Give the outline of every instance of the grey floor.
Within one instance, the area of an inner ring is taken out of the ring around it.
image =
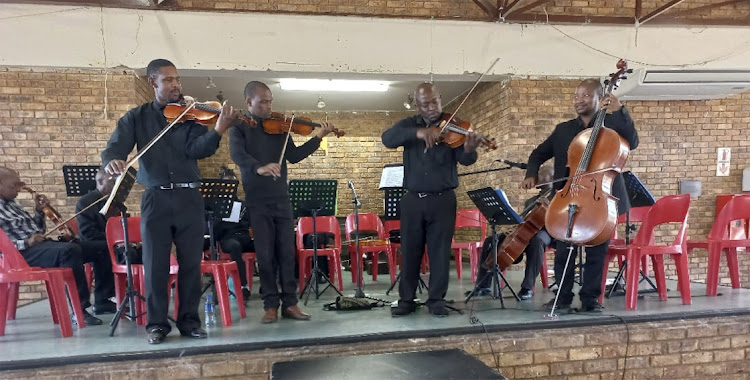
[[[5,369],[79,362],[176,355],[180,352],[205,353],[300,345],[313,341],[335,343],[372,339],[396,338],[476,332],[479,327],[469,322],[471,316],[476,317],[492,331],[507,328],[535,329],[607,322],[614,319],[613,315],[635,321],[708,315],[750,313],[750,289],[732,289],[720,286],[718,297],[705,297],[705,284],[692,283],[693,305],[683,306],[674,282],[669,282],[669,299],[665,302],[659,301],[656,294],[646,294],[638,302],[638,310],[625,311],[623,296],[605,299],[605,309],[603,314],[564,314],[555,320],[547,318],[541,306],[553,297],[554,293],[537,284],[537,292],[531,300],[518,302],[511,298],[509,290],[503,292],[506,309],[501,311],[499,300],[488,297],[479,297],[463,305],[464,292],[471,289],[468,264],[463,271],[465,277],[459,281],[453,268],[448,298],[456,300],[455,306],[464,310],[464,314],[452,313],[448,318],[437,318],[430,315],[425,308],[420,308],[414,315],[392,319],[388,307],[362,311],[339,312],[323,311],[321,305],[334,301],[336,293],[330,289],[324,292],[317,301],[312,294],[307,305],[299,305],[312,316],[312,321],[294,321],[281,319],[277,324],[261,325],[262,303],[257,294],[258,285],[256,277],[252,296],[247,308],[248,318],[240,319],[235,304],[232,311],[234,325],[227,327],[218,326],[208,329],[209,339],[195,340],[181,337],[175,328],[162,345],[148,345],[145,328],[126,320],[120,322],[114,337],[109,337],[111,315],[102,316],[106,324],[79,329],[74,325],[73,337],[62,338],[58,326],[52,323],[47,300],[20,307],[15,321],[8,321],[5,336],[0,337],[0,345],[4,348],[0,357],[0,369]],[[388,296],[384,293],[390,285],[388,275],[380,275],[376,283],[366,274],[366,295],[392,301],[397,300],[397,289]],[[511,270],[507,273],[510,284],[518,288],[524,272]],[[350,273],[344,272],[344,295],[353,295]],[[430,274],[422,276],[427,282]],[[417,294],[425,299],[426,294]]]

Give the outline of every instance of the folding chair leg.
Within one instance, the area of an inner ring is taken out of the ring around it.
[[[634,264],[627,265],[626,272],[626,309],[631,310],[635,310],[637,306],[638,291],[639,275],[640,276],[639,267],[640,260],[637,260],[637,255],[633,252],[629,250],[626,258],[628,262]]]
[[[220,265],[214,265],[213,269],[214,283],[216,290],[223,326],[232,326],[231,307],[229,301],[228,291],[226,282],[227,276],[224,266]]]
[[[659,297],[661,301],[667,301],[667,294],[665,273],[664,260],[664,255],[652,255],[652,264],[655,278],[657,286],[657,290]]]
[[[684,305],[688,305],[692,304],[690,285],[688,258],[686,253],[677,256],[676,262],[677,268],[678,282],[681,294],[682,300]]]
[[[8,283],[0,283],[0,336],[4,336],[7,317],[8,300],[9,294],[9,290],[11,285]]]
[[[707,285],[706,296],[716,296],[718,290],[720,258],[721,258],[721,248],[720,244],[712,244],[710,241],[707,248],[708,252],[708,258],[707,279],[706,281]]]
[[[730,247],[726,249],[727,264],[729,271],[732,287],[735,289],[740,288],[740,282],[738,260],[737,253],[737,249],[734,247]]]
[[[236,297],[239,313],[241,318],[246,318],[246,311],[244,301],[244,296],[242,292],[242,287],[239,274],[239,271],[232,271],[231,274],[233,281],[234,285],[235,299]]]
[[[7,320],[15,320],[16,316],[17,306],[19,294],[19,288],[20,284],[18,282],[9,284],[8,290],[7,313],[6,311]]]

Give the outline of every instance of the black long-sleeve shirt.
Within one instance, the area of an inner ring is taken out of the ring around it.
[[[176,125],[139,159],[138,182],[148,187],[167,185],[174,183],[199,182],[201,177],[197,164],[197,160],[213,155],[218,148],[221,136],[204,126],[193,121],[187,121]],[[163,115],[163,107],[155,100],[129,110],[119,121],[116,128],[101,155],[104,166],[114,159],[125,160],[135,145],[140,150],[169,123]]]
[[[105,233],[107,218],[99,212],[101,208],[106,202],[106,198],[98,202],[98,205],[89,208],[77,216],[76,220],[78,224],[79,234],[82,241],[106,241],[106,237]],[[79,199],[76,205],[76,214],[85,208],[95,202],[102,197],[102,193],[97,190],[93,190],[86,194]]]
[[[558,179],[568,176],[567,161],[568,149],[571,143],[578,134],[587,128],[593,127],[595,117],[590,121],[589,125],[584,126],[582,119],[580,117],[558,124],[550,136],[535,149],[529,156],[526,177],[536,177],[542,164],[551,158],[554,158],[554,178]],[[622,106],[620,110],[606,115],[604,123],[606,127],[614,130],[628,142],[632,151],[638,146],[638,135],[633,122],[626,108]],[[630,206],[623,178],[618,174],[613,182],[612,195],[619,198],[618,209],[620,214],[627,211]],[[553,184],[555,190],[559,190],[565,185],[565,181],[560,181]]]
[[[415,192],[435,193],[458,187],[457,162],[467,166],[476,162],[478,157],[476,151],[469,153],[464,151],[463,145],[456,148],[451,148],[443,143],[431,147],[425,152],[425,142],[417,137],[417,129],[428,127],[422,115],[417,115],[401,120],[382,134],[382,143],[389,148],[404,147],[403,155],[404,167],[404,186],[408,191]]]
[[[299,162],[317,150],[322,140],[315,136],[300,146],[296,146],[290,136],[281,166],[281,177],[274,180],[273,176],[264,176],[257,174],[257,169],[267,164],[278,162],[286,139],[286,134],[267,134],[262,127],[262,120],[254,115],[247,113],[247,116],[255,119],[258,127],[250,127],[246,124],[238,122],[229,131],[230,139],[229,143],[231,158],[239,166],[241,174],[243,187],[246,195],[246,204],[251,205],[274,203],[281,201],[288,201],[289,197],[287,179],[287,161],[293,164]]]

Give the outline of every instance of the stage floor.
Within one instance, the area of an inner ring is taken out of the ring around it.
[[[74,336],[61,338],[59,327],[51,322],[49,303],[45,300],[19,308],[16,321],[8,321],[5,336],[0,337],[4,352],[0,357],[0,369],[18,369],[82,363],[169,357],[188,355],[324,344],[336,344],[374,340],[439,336],[477,333],[485,331],[512,331],[622,323],[623,319],[629,322],[637,322],[750,314],[750,289],[719,288],[720,297],[705,297],[705,284],[692,283],[693,305],[683,306],[674,281],[668,282],[670,299],[660,302],[655,292],[639,298],[637,311],[625,311],[623,296],[604,300],[605,311],[600,314],[563,314],[556,320],[547,319],[541,306],[553,297],[554,293],[537,285],[537,292],[531,300],[516,302],[507,290],[503,292],[506,310],[501,310],[500,300],[489,297],[478,297],[463,305],[464,293],[472,287],[467,264],[463,271],[465,278],[459,281],[453,268],[448,298],[456,300],[454,306],[463,309],[463,314],[453,313],[447,318],[432,317],[423,306],[414,315],[391,319],[389,307],[368,310],[341,312],[323,311],[322,306],[335,300],[335,292],[329,288],[317,301],[313,293],[306,307],[301,301],[299,306],[312,315],[312,321],[296,321],[280,319],[278,323],[266,325],[260,323],[262,303],[257,294],[257,278],[247,310],[248,318],[240,319],[234,302],[232,315],[234,324],[225,328],[220,326],[220,318],[217,314],[218,326],[208,330],[209,338],[202,340],[182,338],[175,327],[163,344],[149,346],[145,329],[127,320],[121,320],[113,338],[109,336],[111,315],[100,316],[106,324],[78,329],[74,326]],[[388,297],[384,294],[390,284],[388,275],[380,275],[376,283],[366,274],[365,294],[394,302],[397,298],[397,288]],[[508,271],[509,283],[519,287],[523,271]],[[354,295],[350,273],[344,272],[345,296]],[[430,274],[422,276],[427,282]],[[424,300],[428,296],[418,293]],[[576,298],[574,307],[579,306]]]

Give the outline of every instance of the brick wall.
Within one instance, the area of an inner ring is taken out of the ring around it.
[[[488,17],[477,4],[470,0],[443,0],[421,1],[387,0],[328,0],[324,1],[306,0],[176,0],[177,9],[184,10],[284,13],[328,15],[352,15],[369,17],[422,18],[431,17],[443,19],[453,19],[487,21]],[[523,13],[556,16],[600,16],[635,17],[635,0],[555,0],[527,10]],[[717,4],[715,0],[692,0],[678,4],[663,14],[667,17],[674,17],[680,19],[714,19],[745,20],[750,10],[750,5],[746,2],[737,2],[707,9],[703,7]],[[665,0],[644,0],[642,4],[641,16],[647,15],[666,4]],[[518,10],[532,3],[531,1],[517,3],[514,8]]]
[[[35,190],[47,196],[52,206],[65,218],[73,215],[78,197],[67,197],[62,172],[63,165],[97,165],[101,163],[99,155],[110,135],[117,120],[125,111],[148,98],[149,94],[142,80],[128,72],[110,72],[105,76],[104,71],[42,68],[7,68],[0,68],[0,165],[17,170],[24,181]],[[45,296],[44,284],[28,283],[21,286],[20,303],[26,303]],[[17,199],[29,210],[34,207],[30,193],[21,193]],[[127,205],[137,211],[139,191],[136,187]]]
[[[571,328],[465,335],[455,335],[432,338],[392,340],[341,345],[321,345],[301,347],[296,349],[270,349],[248,352],[223,353],[175,358],[88,364],[1,372],[0,379],[56,379],[80,377],[82,369],[96,378],[109,379],[133,378],[170,379],[269,379],[272,364],[276,362],[316,358],[458,348],[466,351],[510,379],[531,379],[606,380],[623,378],[628,380],[707,378],[727,380],[746,379],[750,364],[747,358],[750,353],[750,316],[736,316],[732,317],[666,321],[623,325],[595,326],[577,329]]]

